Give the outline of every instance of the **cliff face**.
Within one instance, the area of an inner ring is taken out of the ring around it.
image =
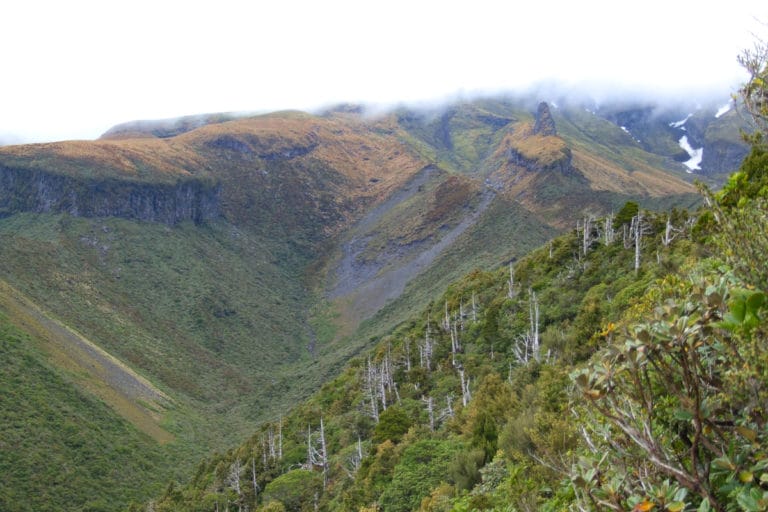
[[[554,119],[546,102],[540,102],[538,106],[533,129],[533,135],[552,136],[556,136],[557,132]]]
[[[48,212],[68,213],[73,216],[88,217],[102,217],[109,216],[163,223],[171,225],[187,220],[199,223],[219,217],[219,185],[196,179],[180,179],[175,184],[157,183],[146,183],[113,178],[99,179],[81,179],[38,170],[18,169],[0,165],[0,212],[6,214],[29,211],[41,213]]]
[[[564,147],[558,149],[554,156],[544,155],[547,158],[539,158],[528,156],[522,151],[515,148],[509,148],[506,154],[508,163],[526,170],[530,172],[556,172],[562,174],[570,174],[577,173],[572,164],[572,154],[570,148]]]

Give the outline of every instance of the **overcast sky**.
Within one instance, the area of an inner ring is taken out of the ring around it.
[[[745,77],[735,60],[741,50],[754,44],[754,33],[768,39],[768,28],[757,21],[768,21],[768,4],[763,0],[697,1],[487,0],[448,1],[390,0],[242,1],[86,0],[4,0],[0,16],[0,142],[96,138],[114,124],[137,119],[153,119],[219,111],[266,111],[289,108],[310,109],[340,101],[376,103],[412,102],[514,89],[549,78],[570,84],[586,83],[657,91],[722,90],[724,101]]]

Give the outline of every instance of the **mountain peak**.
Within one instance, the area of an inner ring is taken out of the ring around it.
[[[555,123],[547,103],[542,101],[538,104],[533,132],[534,135],[552,136],[557,135]]]

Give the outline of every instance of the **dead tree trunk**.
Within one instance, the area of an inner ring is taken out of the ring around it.
[[[430,431],[433,432],[435,431],[435,420],[433,403],[433,399],[431,396],[426,398],[422,397],[422,400],[426,405],[428,413]]]
[[[604,225],[604,245],[608,246],[614,242],[615,235],[615,231],[613,227],[613,221],[614,217],[612,213],[605,218]]]
[[[642,221],[642,216],[639,212],[632,220],[633,224],[634,240],[635,244],[634,269],[636,274],[639,272],[641,255],[641,248],[643,228]]]
[[[509,280],[507,284],[509,285],[509,290],[506,295],[511,299],[515,298],[515,272],[512,267],[512,263],[510,261],[509,268]]]

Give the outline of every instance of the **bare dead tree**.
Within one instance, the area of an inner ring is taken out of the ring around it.
[[[630,230],[631,236],[634,241],[635,252],[634,261],[634,266],[635,274],[639,272],[641,256],[642,240],[643,236],[647,233],[650,228],[644,221],[641,212],[638,212],[632,219]]]
[[[515,290],[514,275],[513,265],[510,261],[509,268],[508,293],[508,298],[514,298],[516,294]],[[474,292],[473,294],[473,305],[474,303]]]
[[[305,466],[307,470],[311,470],[315,466],[316,462],[315,455],[315,451],[312,445],[312,434],[311,425],[308,424],[307,433],[307,458]]]
[[[765,136],[768,132],[768,84],[768,48],[768,42],[757,37],[753,48],[744,50],[738,57],[739,64],[749,73],[750,77],[742,86],[739,91],[739,97],[744,107],[759,131]]]
[[[431,332],[430,328],[429,317],[428,318],[427,326],[425,332],[424,351],[423,351],[425,366],[428,371],[431,371],[431,361],[433,353],[433,342],[431,338]]]
[[[409,373],[412,369],[411,364],[411,356],[410,345],[411,341],[410,338],[406,338],[404,344],[405,342],[405,356],[406,368]]]
[[[517,337],[513,346],[513,352],[518,363],[525,364],[533,360],[540,361],[539,313],[539,304],[535,292],[529,289],[529,330]]]
[[[424,402],[426,406],[428,414],[430,431],[433,432],[435,431],[435,419],[433,399],[430,395],[427,397],[422,397],[422,402]]]
[[[465,376],[465,372],[463,367],[459,366],[458,371],[460,378],[460,383],[462,391],[462,404],[465,408],[471,399],[470,384],[470,380],[468,376]]]
[[[539,305],[536,294],[532,289],[529,289],[529,314],[531,330],[534,339],[536,352],[538,353],[539,343]]]
[[[276,440],[272,427],[270,426],[267,432],[267,439],[269,451],[269,455],[271,459],[277,459]]]
[[[450,333],[451,339],[451,346],[452,366],[455,367],[457,366],[457,361],[456,356],[458,352],[460,352],[461,348],[458,331],[456,329],[455,323],[453,328]]]
[[[265,472],[269,468],[268,461],[268,450],[266,441],[263,435],[261,437],[261,441],[262,451],[261,449],[262,457],[262,461]]]
[[[615,237],[615,230],[613,226],[614,218],[613,212],[604,218],[603,241],[605,246],[611,245],[614,241]]]
[[[258,502],[258,495],[260,491],[260,487],[257,481],[257,476],[255,462],[255,457],[252,457],[252,464],[251,468],[252,474],[252,483],[254,494],[254,506],[256,506]]]
[[[225,480],[226,485],[233,490],[234,490],[238,497],[238,510],[242,512],[242,501],[243,495],[240,483],[240,478],[244,469],[238,457],[234,462],[230,465],[230,470]]]
[[[666,221],[665,230],[662,236],[662,243],[664,247],[668,247],[675,238],[680,234],[682,230],[674,227],[671,222],[671,216],[668,216]]]
[[[323,489],[327,488],[329,466],[328,461],[328,455],[325,435],[324,428],[324,423],[321,415],[320,422],[320,430],[321,452],[321,457],[323,476]]]
[[[386,383],[386,379],[389,378],[385,375],[386,369],[386,364],[382,362],[380,369],[376,374],[377,380],[379,396],[382,406],[382,410],[385,411],[387,410]]]
[[[356,474],[361,466],[362,461],[364,457],[361,439],[359,435],[358,436],[356,451],[352,455],[347,458],[347,465],[343,466],[344,471],[350,479],[354,480]]]
[[[446,407],[441,412],[439,418],[441,421],[447,418],[454,418],[454,413],[452,405],[453,396],[449,394],[446,397]]]
[[[375,390],[376,382],[375,368],[371,363],[370,356],[367,361],[367,366],[364,380],[366,387],[366,391],[370,404],[370,410],[371,416],[375,423],[379,422],[378,404],[377,395]]]
[[[306,465],[307,469],[311,470],[316,467],[321,468],[323,475],[323,488],[325,489],[327,485],[329,464],[328,463],[328,455],[324,429],[324,423],[321,415],[320,422],[320,427],[319,431],[314,433],[315,435],[319,434],[319,441],[320,445],[319,449],[314,447],[313,438],[313,432],[310,425],[308,425],[307,436],[307,461]]]

